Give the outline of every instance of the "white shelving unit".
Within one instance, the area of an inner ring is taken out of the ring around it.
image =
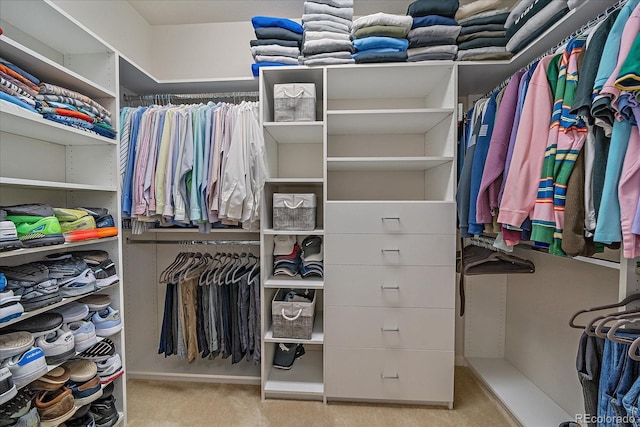
[[[273,330],[271,329],[267,330],[264,337],[264,341],[268,343],[290,343],[313,344],[324,344],[323,319],[322,314],[318,314],[315,319],[311,338],[307,340],[305,339],[277,338],[273,336]]]
[[[118,154],[118,141],[44,119],[41,115],[23,109],[3,101],[0,105],[0,206],[34,203],[42,203],[55,207],[106,207],[119,225]],[[117,53],[100,40],[96,38],[50,2],[3,2],[0,24],[4,32],[0,37],[0,55],[43,81],[70,89],[88,96],[110,111],[113,129],[119,129],[119,112],[117,70]],[[94,291],[111,296],[111,306],[120,311],[124,323],[124,305],[123,288],[126,284],[122,275],[121,229],[118,236],[42,247],[29,248],[0,253],[0,260],[3,265],[13,266],[40,260],[48,253],[62,253],[72,250],[106,250],[114,262],[120,279],[118,284]],[[116,406],[121,414],[121,424],[126,423],[126,367],[125,328],[111,337],[121,358],[125,374],[115,381]],[[27,313],[0,325],[0,334],[6,325],[15,325],[20,321],[63,306],[87,295],[64,298],[59,302]]]
[[[324,394],[323,367],[323,363],[322,351],[307,351],[306,354],[295,362],[295,369],[287,370],[271,369],[267,378],[263,382],[263,390],[266,395],[274,397],[305,399],[322,399]]]

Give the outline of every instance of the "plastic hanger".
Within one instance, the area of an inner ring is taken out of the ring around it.
[[[580,329],[585,329],[585,333],[587,326],[577,325],[575,321],[577,317],[583,314],[588,313],[616,308],[624,307],[632,302],[640,300],[640,293],[636,294],[632,294],[621,301],[617,303],[607,305],[599,306],[581,310],[573,314],[569,321],[569,326],[573,328]],[[593,321],[589,324],[593,327]],[[601,316],[600,319],[607,317],[605,316]]]
[[[610,328],[608,332],[604,332],[604,328],[605,328],[607,324],[613,321],[623,321],[626,319],[636,318],[639,316],[640,310],[635,309],[633,310],[624,311],[607,316],[600,320],[597,325],[594,332],[595,336],[605,339],[608,338],[617,342],[632,343],[628,340],[623,340],[623,338],[615,337],[616,339],[609,337]],[[623,325],[621,325],[616,328],[618,328]],[[614,337],[613,333],[611,336]]]
[[[616,333],[623,326],[634,325],[640,323],[640,310],[636,313],[631,313],[617,317],[616,318],[617,322],[609,329],[605,336],[612,341],[621,343],[626,344],[632,344],[637,338],[630,338],[617,336]],[[625,329],[624,332],[633,333],[638,331]]]

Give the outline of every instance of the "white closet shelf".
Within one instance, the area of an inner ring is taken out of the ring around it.
[[[510,363],[506,360],[501,358],[467,358],[466,361],[471,369],[493,393],[510,413],[524,426],[554,426],[574,419],[559,406],[547,395],[528,379]]]
[[[30,49],[11,39],[5,35],[0,35],[0,49],[3,57],[29,72],[35,76],[43,78],[46,82],[58,85],[76,91],[92,98],[116,97],[115,93],[97,84],[69,69]],[[66,42],[70,43],[74,39],[70,39]]]
[[[120,285],[117,282],[116,284],[98,289],[92,292],[78,296],[68,297],[63,298],[62,300],[54,304],[49,305],[35,310],[29,311],[24,312],[21,316],[0,324],[0,333],[4,327],[14,324],[42,313],[50,311],[59,307],[61,307],[71,302],[78,300],[87,296],[99,293],[105,290],[114,288]]]
[[[315,278],[308,279],[304,279],[299,276],[294,277],[276,276],[271,276],[269,279],[265,280],[264,285],[265,288],[294,288],[317,289],[324,289],[324,280]]]
[[[265,182],[269,184],[322,184],[325,180],[322,178],[267,178]]]
[[[295,360],[294,365],[291,370],[284,370],[272,368],[268,378],[264,384],[264,388],[265,394],[290,394],[322,397],[324,392],[323,373],[323,362],[322,351],[311,351],[307,350],[303,358]]]
[[[323,140],[324,121],[315,121],[313,122],[266,122],[262,125],[277,143],[311,144],[315,143],[322,144]]]
[[[0,252],[0,259],[8,258],[17,256],[21,256],[38,253],[58,252],[56,251],[64,252],[74,250],[79,247],[104,243],[109,242],[114,242],[118,241],[118,236],[113,237],[109,237],[98,239],[94,239],[75,242],[67,242],[62,244],[56,245],[43,246],[39,247],[18,249],[4,252]]]
[[[374,134],[392,135],[397,134],[419,134],[428,132],[434,127],[453,114],[454,109],[385,109],[383,110],[333,110],[327,111],[327,127],[329,135]]]
[[[257,235],[260,232],[256,231],[250,231],[243,229],[238,229],[234,228],[228,229],[212,229],[212,231],[208,233],[201,233],[198,228],[155,228],[144,231],[144,233],[154,234],[158,233],[163,234],[198,234],[202,236],[206,236],[231,233],[235,234],[239,233],[244,234],[248,233]],[[136,239],[130,239],[133,241]]]
[[[166,358],[162,355],[153,354],[144,360],[144,364],[135,368],[127,367],[127,379],[137,379],[204,382],[218,382],[242,384],[260,384],[260,366],[244,360],[236,364],[232,364],[230,358],[222,361],[219,357],[213,361],[199,357],[191,364],[174,356]]]
[[[309,231],[301,230],[281,230],[267,229],[263,229],[263,233],[266,235],[323,235],[325,230],[321,228],[317,228]]]
[[[117,140],[108,138],[46,119],[39,114],[25,109],[4,100],[0,100],[0,131],[62,145],[110,145],[117,146]]]
[[[324,344],[323,319],[323,314],[318,312],[315,316],[311,339],[308,340],[304,339],[278,338],[273,337],[273,331],[271,327],[265,334],[264,341],[274,343],[290,343],[313,344]]]
[[[29,188],[33,188],[54,190],[87,191],[116,192],[117,188],[114,186],[107,186],[91,185],[70,183],[51,181],[34,180],[5,177],[0,177],[0,185],[5,186]]]
[[[441,165],[453,161],[453,157],[402,157],[392,158],[370,157],[329,157],[327,160],[327,169],[330,171],[398,171],[421,170],[427,170]]]

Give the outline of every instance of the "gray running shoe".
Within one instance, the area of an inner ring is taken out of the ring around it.
[[[1,267],[0,270],[5,276],[8,282],[8,287],[15,290],[18,287],[31,286],[49,279],[49,270],[46,265],[36,262],[9,267]]]

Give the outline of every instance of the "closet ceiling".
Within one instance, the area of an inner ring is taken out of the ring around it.
[[[233,0],[229,1],[217,0],[129,0],[129,2],[144,18],[150,25],[172,25],[206,23],[223,22],[237,22],[250,21],[251,17],[258,15],[276,16],[297,19],[301,18],[304,0]],[[407,6],[412,2],[407,0],[354,0],[354,16],[360,16],[380,12],[396,14],[406,14]],[[517,1],[513,0],[502,0],[502,7],[511,6]],[[474,0],[461,0],[459,4],[467,4]]]

